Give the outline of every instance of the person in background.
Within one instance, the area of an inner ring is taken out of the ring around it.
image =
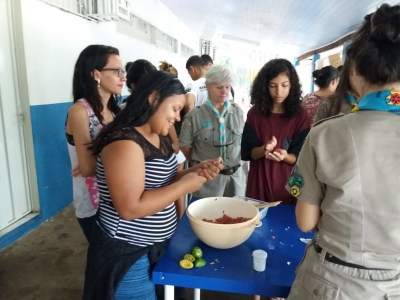
[[[343,65],[341,65],[337,67],[337,69],[339,73],[339,78],[343,69]]]
[[[125,65],[125,69],[127,73],[129,69],[133,62],[127,62]]]
[[[213,66],[213,59],[208,55],[207,54],[203,54],[202,56],[201,54],[202,61],[203,59],[204,67],[205,67],[207,71]]]
[[[240,145],[244,123],[243,113],[241,109],[238,105],[230,103],[227,99],[229,93],[232,80],[232,76],[230,70],[223,66],[215,65],[209,69],[206,75],[205,82],[207,90],[209,94],[209,99],[201,105],[194,108],[185,118],[182,128],[181,134],[179,138],[182,152],[185,154],[186,158],[196,166],[202,161],[218,156],[222,156],[224,168],[216,178],[215,180],[208,182],[199,190],[192,195],[197,198],[220,196],[232,197],[236,195],[240,196],[244,196],[246,184],[246,177],[243,168],[241,168],[240,149]]]
[[[297,196],[296,218],[299,228],[305,232],[316,229],[313,241],[307,246],[304,258],[298,267],[295,279],[288,300],[330,299],[345,300],[359,300],[370,299],[383,300],[400,298],[400,199],[398,189],[398,179],[400,175],[400,159],[399,155],[400,141],[400,108],[400,5],[392,6],[383,3],[372,15],[367,16],[347,50],[347,56],[353,63],[354,80],[356,88],[360,95],[357,107],[352,114],[343,115],[321,122],[311,130],[298,159],[297,169],[289,183],[288,189]],[[294,183],[302,181],[303,185],[296,187]]]
[[[346,114],[350,113],[353,108],[357,106],[357,100],[359,96],[356,90],[354,80],[354,73],[351,71],[353,67],[353,63],[347,58],[343,66],[340,78],[339,83],[334,94],[331,95],[319,105],[317,112],[315,116],[315,123],[323,119],[331,117],[340,114]]]
[[[290,62],[284,59],[274,59],[265,64],[256,77],[251,90],[251,103],[253,107],[249,110],[243,133],[243,137],[241,145],[241,152],[242,160],[250,161],[250,167],[246,195],[248,197],[269,202],[280,201],[289,204],[295,204],[297,199],[285,190],[285,185],[295,164],[303,143],[310,129],[311,122],[306,110],[301,107],[301,89],[299,79],[295,69]]]
[[[329,96],[334,93],[338,84],[339,80],[339,73],[337,69],[331,66],[326,66],[319,70],[315,70],[312,75],[315,78],[314,83],[320,88],[316,92],[308,94],[303,98],[302,105],[307,111],[313,124],[315,121],[315,115],[317,111],[319,105]]]
[[[156,67],[148,61],[144,59],[140,59],[133,62],[128,63],[127,66],[130,68],[126,69],[127,75],[127,77],[126,84],[130,93],[134,90],[136,85],[137,85],[141,78],[151,72],[157,71]],[[125,100],[121,107],[123,109],[126,105],[126,98]]]
[[[128,99],[127,106],[98,136],[92,146],[93,155],[98,156],[97,167],[97,177],[100,194],[100,203],[96,228],[88,249],[83,300],[112,299],[155,299],[155,288],[150,278],[152,267],[156,261],[162,257],[169,240],[176,228],[177,219],[174,203],[180,196],[198,190],[206,182],[215,178],[223,167],[219,158],[205,162],[184,171],[177,171],[177,162],[168,133],[174,122],[179,119],[179,113],[185,104],[184,88],[180,81],[165,72],[156,71],[144,76]]]
[[[178,78],[178,72],[176,68],[171,64],[166,61],[162,61],[161,63],[160,61],[159,69],[160,71],[164,71],[169,73],[175,77],[176,78]]]
[[[99,45],[90,45],[81,52],[75,65],[73,77],[73,99],[74,103],[69,110],[65,129],[69,155],[72,167],[73,185],[73,201],[76,216],[86,239],[90,241],[96,221],[96,214],[99,203],[99,198],[95,173],[96,159],[86,147],[96,138],[103,126],[111,122],[120,110],[113,95],[120,95],[125,79],[125,72],[120,59],[118,49],[109,46]]]

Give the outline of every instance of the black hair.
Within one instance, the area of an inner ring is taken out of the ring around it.
[[[366,79],[366,81],[372,84],[381,85],[399,81],[400,75],[400,5],[392,6],[386,4],[382,4],[375,13],[366,16],[364,22],[356,33],[352,41],[347,50],[347,54],[354,62],[355,68],[360,75]]]
[[[162,71],[156,71],[150,73],[141,80],[128,98],[126,107],[116,117],[113,122],[109,123],[99,134],[93,142],[91,149],[94,155],[98,155],[102,150],[104,144],[109,136],[119,132],[121,129],[126,128],[138,127],[147,123],[157,110],[161,103],[167,98],[173,95],[178,95],[185,94],[185,89],[181,82],[170,74]],[[154,91],[158,94],[157,100],[150,104],[149,97]]]
[[[337,68],[337,69],[339,73],[339,77],[343,69],[343,65],[339,65]]]
[[[332,80],[337,79],[339,76],[339,72],[336,67],[331,66],[327,66],[315,71],[312,74],[312,75],[314,79],[314,83],[320,87],[318,88],[324,88],[328,87]]]
[[[131,64],[127,70],[127,79],[126,84],[129,89],[132,89],[131,85],[132,83],[136,86],[141,79],[146,75],[152,72],[153,72],[157,71],[156,67],[148,61],[144,59],[140,59],[131,63]]]
[[[348,58],[347,57],[342,67],[342,70],[340,75],[340,79],[337,87],[335,93],[329,96],[328,98],[333,100],[333,104],[330,109],[329,116],[333,116],[338,115],[341,111],[341,106],[343,102],[348,101],[346,97],[346,93],[350,92],[354,92],[351,87],[349,79],[352,67],[353,67],[353,62]]]
[[[209,55],[205,54],[201,55],[201,57],[203,61],[204,65],[208,65],[209,63],[213,64],[213,60],[212,59]]]
[[[204,66],[204,62],[202,58],[200,56],[196,55],[193,55],[195,56],[191,56],[187,61],[186,66],[186,68],[188,71],[191,66],[193,67],[195,66],[199,67],[203,67]]]
[[[119,50],[111,46],[99,45],[90,45],[81,52],[74,67],[73,80],[73,102],[75,103],[80,99],[84,98],[91,106],[98,120],[103,124],[103,119],[102,112],[104,108],[98,88],[98,83],[94,78],[92,73],[96,70],[101,71],[107,64],[110,55],[119,55]],[[115,116],[120,110],[114,95],[111,94],[107,107]]]
[[[282,73],[286,74],[289,77],[291,88],[288,96],[283,103],[284,107],[284,112],[281,116],[285,119],[290,119],[297,115],[300,112],[301,108],[302,93],[298,75],[293,65],[287,59],[273,59],[265,64],[256,77],[251,88],[251,103],[260,114],[267,117],[271,114],[273,106],[273,100],[269,92],[268,86],[270,81]]]
[[[133,62],[127,62],[125,66],[125,69],[127,73],[129,69]]]

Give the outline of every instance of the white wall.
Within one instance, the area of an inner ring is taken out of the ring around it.
[[[132,13],[179,40],[178,53],[174,53],[160,49],[151,44],[117,33],[115,23],[97,23],[63,11],[37,0],[22,0],[22,13],[25,49],[29,92],[31,105],[36,105],[68,102],[72,100],[72,78],[74,65],[79,54],[85,47],[91,44],[103,44],[117,47],[120,51],[121,58],[124,63],[138,59],[147,59],[158,67],[160,60],[166,60],[174,65],[178,69],[179,77],[185,85],[190,79],[185,68],[186,58],[180,56],[180,41],[196,50],[198,46],[199,38],[191,31],[159,1],[137,0],[132,1]],[[122,94],[128,94],[125,89]]]

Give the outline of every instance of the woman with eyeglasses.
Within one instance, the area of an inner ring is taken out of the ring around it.
[[[114,96],[121,94],[122,87],[126,79],[122,63],[119,57],[119,50],[110,46],[98,45],[90,45],[82,51],[75,65],[73,77],[73,99],[74,103],[69,110],[66,123],[66,134],[68,149],[72,167],[73,185],[73,201],[76,216],[86,238],[89,242],[95,223],[95,216],[99,203],[99,198],[95,173],[96,159],[88,149],[88,145],[94,140],[104,126],[113,121],[114,117],[120,110]]]
[[[215,65],[208,70],[205,76],[205,83],[209,96],[209,100],[194,108],[187,114],[183,123],[179,139],[182,151],[186,157],[193,165],[197,165],[202,161],[218,156],[222,157],[224,168],[220,173],[215,180],[208,182],[198,191],[193,194],[194,197],[199,198],[221,196],[232,197],[236,195],[240,196],[244,196],[246,185],[246,177],[243,168],[241,167],[240,150],[240,145],[244,123],[243,112],[237,104],[232,104],[227,100],[230,90],[232,79],[232,75],[229,69],[220,65]]]

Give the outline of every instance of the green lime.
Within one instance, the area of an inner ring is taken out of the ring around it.
[[[194,261],[194,266],[197,267],[204,267],[206,265],[206,261],[204,259],[200,258],[198,259],[196,259],[195,263]]]
[[[197,259],[201,258],[202,256],[202,251],[200,247],[194,247],[191,252],[192,255]]]
[[[193,262],[197,259],[192,255],[190,254],[186,254],[184,257],[184,259],[188,260],[192,262]]]

